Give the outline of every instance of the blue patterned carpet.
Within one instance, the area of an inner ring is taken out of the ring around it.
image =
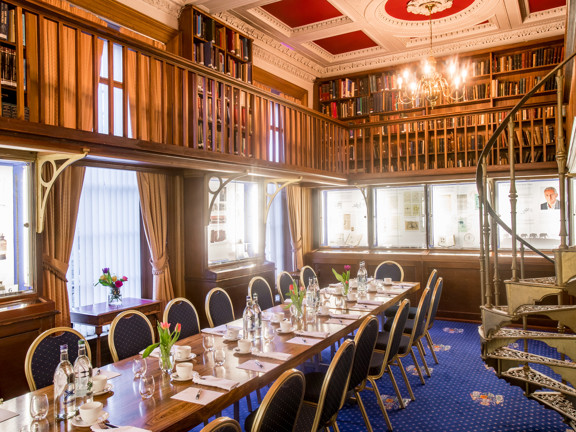
[[[425,342],[427,353],[426,360],[433,370],[431,378],[425,377],[426,385],[422,385],[409,356],[403,359],[416,400],[409,403],[404,411],[398,408],[391,383],[386,374],[379,382],[380,394],[391,396],[385,400],[389,408],[388,413],[395,432],[437,431],[480,432],[564,432],[570,429],[563,423],[560,415],[523,396],[521,389],[497,378],[493,371],[487,368],[480,357],[480,343],[476,324],[437,321],[431,332],[440,364],[436,365]],[[357,406],[345,404],[338,417],[338,424],[341,432],[354,432],[367,430]],[[374,431],[387,431],[386,425],[373,393],[366,391],[361,394]],[[530,345],[530,352],[557,358],[557,352],[539,341]],[[404,399],[409,397],[398,367],[392,368]],[[241,400],[241,425],[248,413],[245,400]],[[231,406],[222,414],[233,418],[233,411]],[[551,376],[550,368],[534,367]],[[257,407],[256,395],[252,393],[252,404]],[[196,427],[193,431],[198,432],[203,427]],[[326,352],[324,362],[329,358]]]

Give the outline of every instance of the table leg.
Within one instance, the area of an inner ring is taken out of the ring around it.
[[[97,337],[96,348],[96,365],[97,367],[101,367],[101,342],[102,326],[96,326],[95,328],[95,332]]]

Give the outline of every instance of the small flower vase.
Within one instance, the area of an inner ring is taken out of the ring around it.
[[[115,288],[111,288],[109,293],[108,296],[108,304],[111,306],[118,306],[122,304],[122,295],[119,289]]]
[[[300,329],[303,319],[304,314],[302,310],[302,307],[299,308],[293,304],[290,307],[290,312],[293,318],[293,322],[294,326],[298,329]]]
[[[174,366],[174,355],[171,351],[171,347],[168,347],[160,345],[160,349],[159,366],[163,373],[167,374],[171,374]]]
[[[347,295],[349,291],[349,280],[348,280],[343,283],[343,291],[344,295]]]

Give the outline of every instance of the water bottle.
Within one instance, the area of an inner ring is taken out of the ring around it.
[[[258,303],[258,294],[254,292],[253,297],[253,301],[252,310],[254,315],[255,323],[255,327],[254,336],[256,340],[262,337],[262,312],[260,307]]]
[[[246,298],[246,306],[243,313],[243,339],[254,340],[255,320],[254,313],[252,307],[252,301],[249,295]]]
[[[56,420],[63,420],[71,418],[75,416],[76,412],[75,381],[75,376],[74,369],[68,359],[68,349],[67,345],[60,345],[60,362],[57,367],[54,376],[54,412]]]
[[[316,276],[309,279],[309,284],[306,293],[306,303],[307,309],[311,309],[315,312],[319,306],[320,302],[320,293],[318,284]]]
[[[358,287],[358,291],[362,293],[366,291],[367,287],[367,271],[365,267],[365,262],[361,261],[363,262],[360,262],[360,266],[359,270],[357,274]]]
[[[92,384],[92,365],[86,354],[85,340],[81,339],[78,342],[78,356],[74,364],[75,379],[75,383],[76,405],[78,406],[87,403],[92,402],[93,395]]]

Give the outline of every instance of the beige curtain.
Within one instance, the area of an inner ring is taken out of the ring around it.
[[[139,189],[141,211],[144,228],[150,252],[153,278],[153,299],[162,301],[164,307],[167,302],[174,298],[174,293],[169,265],[167,245],[168,212],[167,195],[167,176],[163,174],[146,173],[138,172],[137,177]]]
[[[310,252],[312,251],[313,245],[313,234],[312,230],[313,224],[313,214],[312,193],[312,188],[302,188],[302,253],[304,257]]]
[[[174,293],[176,297],[185,297],[184,247],[184,199],[183,186],[184,178],[181,176],[167,176],[167,194],[168,216],[168,251],[170,259],[170,273],[173,284]]]
[[[290,231],[292,252],[293,256],[294,270],[303,268],[302,233],[302,187],[293,185],[288,185],[286,188],[287,195],[288,217]]]
[[[78,211],[80,196],[85,172],[85,168],[81,167],[70,166],[63,171],[55,182],[48,197],[43,235],[43,295],[54,301],[57,309],[61,313],[55,317],[55,326],[70,326],[70,312],[68,296],[66,275],[72,248]],[[46,178],[51,178],[52,167],[46,163],[44,171]]]

